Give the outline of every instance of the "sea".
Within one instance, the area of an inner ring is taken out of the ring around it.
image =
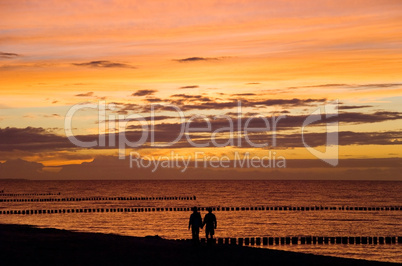
[[[364,181],[289,181],[189,180],[156,180],[63,181],[0,180],[0,212],[0,223],[33,225],[42,228],[54,228],[85,232],[98,232],[141,237],[155,235],[168,239],[190,239],[191,235],[188,225],[191,207],[214,207],[217,220],[216,238],[281,237],[305,237],[312,236],[335,237],[355,236],[372,237],[402,236],[402,210],[385,210],[386,207],[402,206],[402,182]],[[258,247],[340,257],[402,263],[402,244],[309,244],[287,245],[275,244]],[[9,210],[47,210],[88,209],[102,209],[144,208],[171,208],[177,211],[109,212],[89,212],[30,214],[3,214]],[[362,207],[368,210],[346,210],[350,207]],[[56,201],[63,198],[90,200]],[[284,207],[301,207],[290,211]],[[28,199],[39,199],[33,203]],[[51,198],[55,201],[43,201]],[[206,215],[205,209],[200,215]],[[205,234],[201,230],[200,237]],[[376,210],[375,207],[385,208]]]

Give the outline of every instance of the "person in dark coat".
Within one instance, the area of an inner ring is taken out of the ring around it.
[[[192,240],[195,242],[193,243],[198,243],[199,241],[199,228],[202,227],[202,220],[201,215],[198,211],[197,207],[193,207],[193,212],[190,216],[188,228],[189,230],[191,226],[192,232]]]
[[[214,235],[214,231],[217,227],[217,222],[216,217],[212,212],[212,208],[208,208],[208,213],[205,215],[202,227],[205,225],[206,226],[205,230],[206,236],[207,241],[208,239],[209,235],[211,239],[212,239]]]

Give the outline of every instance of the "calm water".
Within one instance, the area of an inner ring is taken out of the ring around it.
[[[4,189],[6,193],[60,193],[60,196],[18,196],[12,197],[0,196],[0,198],[52,198],[68,197],[165,196],[197,196],[197,201],[178,201],[174,200],[152,201],[97,201],[63,202],[0,202],[0,210],[106,208],[143,207],[176,207],[207,206],[242,207],[273,206],[363,206],[367,207],[384,206],[402,206],[402,182],[322,181],[4,181],[0,181],[0,190]],[[402,211],[329,211],[245,211],[215,212],[218,222],[216,237],[313,236],[402,236]],[[187,229],[190,212],[164,212],[116,213],[83,213],[28,215],[0,215],[0,223],[30,224],[42,227],[51,227],[70,230],[109,233],[136,236],[156,235],[172,239],[192,237]],[[402,244],[390,245],[300,245],[268,246],[270,248],[336,256],[396,262],[402,263]]]

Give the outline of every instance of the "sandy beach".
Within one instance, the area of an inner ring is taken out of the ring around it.
[[[397,264],[322,256],[256,248],[225,245],[216,245],[210,246],[206,245],[194,246],[191,242],[185,241],[166,240],[158,237],[147,237],[143,238],[106,234],[73,232],[65,230],[51,229],[42,229],[24,225],[14,225],[0,224],[0,249],[2,265],[82,265],[86,264],[97,265],[397,265]]]

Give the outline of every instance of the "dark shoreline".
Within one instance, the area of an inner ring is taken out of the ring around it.
[[[225,245],[205,246],[207,245],[193,246],[191,242],[160,239],[156,237],[133,237],[107,234],[74,232],[65,230],[53,229],[41,229],[26,225],[16,225],[0,224],[0,264],[5,265],[82,265],[86,264],[95,265],[218,265],[343,265],[400,265],[391,263],[331,257],[283,251]]]

